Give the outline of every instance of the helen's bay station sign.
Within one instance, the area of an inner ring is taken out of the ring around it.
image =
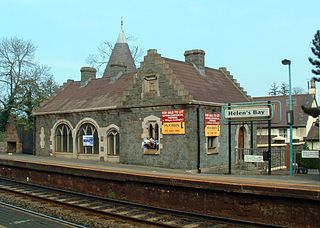
[[[279,120],[281,120],[281,106],[279,101],[269,101],[267,102],[254,102],[238,103],[222,106],[222,122],[228,123],[229,157],[229,174],[231,174],[231,124],[238,124],[242,122],[259,122],[259,123],[268,121],[268,163],[269,161],[268,168],[269,174],[271,174],[271,121],[274,117],[275,109],[279,115]],[[263,156],[259,155],[255,155],[251,147],[250,154],[245,156],[245,162],[264,162]],[[253,133],[251,129],[251,142],[253,137]],[[253,147],[253,144],[250,145]]]
[[[236,122],[265,121],[272,120],[275,114],[274,110],[279,109],[281,109],[281,105],[280,105],[279,101],[272,101],[268,102],[254,102],[238,103],[222,106],[222,118],[224,122]],[[281,114],[281,110],[277,110],[277,113]]]
[[[246,108],[238,108],[226,109],[225,112],[224,117],[228,119],[248,118],[260,118],[267,117],[267,119],[270,115],[270,108],[268,107],[263,107],[265,108],[259,107],[250,107]]]

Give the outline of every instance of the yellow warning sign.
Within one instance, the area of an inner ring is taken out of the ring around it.
[[[220,125],[207,125],[205,128],[205,136],[209,137],[210,136],[220,136]]]
[[[185,122],[166,122],[162,124],[162,134],[185,134]]]

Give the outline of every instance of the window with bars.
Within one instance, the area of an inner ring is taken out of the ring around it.
[[[55,151],[58,152],[73,152],[73,141],[72,134],[71,130],[68,125],[64,124],[60,124],[56,129],[55,136]]]

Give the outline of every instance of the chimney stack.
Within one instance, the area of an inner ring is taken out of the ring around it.
[[[81,75],[81,82],[85,82],[91,79],[95,79],[96,77],[96,72],[97,72],[95,68],[89,67],[83,67],[80,69]]]
[[[317,93],[316,83],[315,79],[312,78],[310,81],[311,86],[310,87],[308,92],[310,93],[308,94],[316,95]]]
[[[198,69],[198,70],[203,71],[205,67],[205,52],[203,50],[199,49],[192,49],[194,50],[189,50],[185,51],[184,55],[185,57],[185,62],[191,63],[195,65]]]

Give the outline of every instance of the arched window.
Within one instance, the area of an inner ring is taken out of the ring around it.
[[[141,135],[142,139],[142,146],[144,154],[152,155],[156,155],[160,154],[160,149],[162,149],[161,138],[162,138],[161,129],[161,120],[158,116],[151,115],[144,118],[142,124],[142,128],[143,130]]]
[[[157,122],[153,121],[149,121],[148,126],[148,136],[147,138],[145,147],[148,149],[153,149],[158,150],[159,148],[159,126]]]
[[[119,134],[117,130],[116,129],[112,129],[112,130],[108,132],[107,137],[107,154],[111,156],[119,156]]]
[[[73,146],[72,133],[68,125],[64,124],[60,124],[56,129],[55,136],[55,151],[58,152],[73,152]]]
[[[157,123],[153,122],[149,124],[148,131],[148,138],[151,139],[151,138],[155,140],[159,140],[159,125]]]
[[[149,139],[155,137],[153,136],[154,134],[154,128],[152,124],[149,124],[148,133],[149,131]]]
[[[77,139],[78,153],[91,154],[98,154],[99,152],[99,142],[98,133],[96,129],[93,124],[88,123],[84,123],[86,124],[81,125],[77,133]],[[83,137],[85,135],[87,136],[92,135],[93,137],[93,146],[83,146]]]
[[[154,133],[155,137],[155,140],[159,140],[159,125],[157,124],[156,123],[154,129],[155,135]]]

